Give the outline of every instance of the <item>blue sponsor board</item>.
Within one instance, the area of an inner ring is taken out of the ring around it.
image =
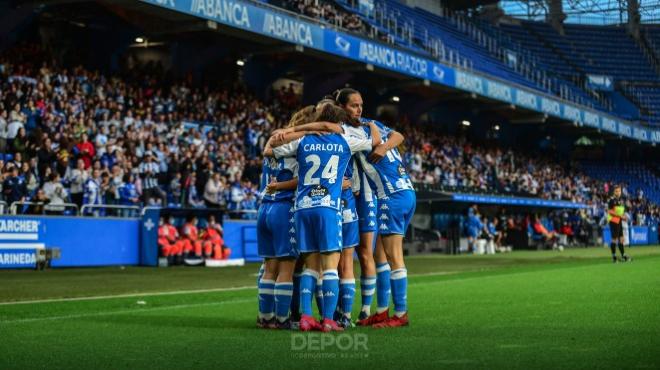
[[[0,216],[0,253],[3,257],[0,261],[0,268],[34,267],[33,258],[37,250],[45,248],[60,248],[61,258],[52,261],[51,266],[56,267],[96,266],[119,265],[137,265],[139,250],[139,221],[135,219],[103,219],[72,217],[50,217]]]
[[[34,268],[36,265],[36,256],[37,250],[45,248],[45,244],[40,241],[39,235],[44,233],[44,227],[41,220],[17,218],[0,218],[0,268]]]
[[[651,233],[655,232],[657,236],[657,226],[655,225],[650,227],[646,226],[634,226],[628,228],[628,240],[630,245],[642,245],[657,244],[657,237],[658,236],[652,237]],[[612,239],[611,235],[611,231],[609,226],[603,227],[603,244],[608,245],[610,244]]]
[[[385,69],[445,85],[453,86],[455,82],[454,70],[448,67],[413,54],[407,53],[398,49],[387,46],[378,42],[367,40],[340,32],[330,30],[326,30],[324,37],[325,42],[323,51],[358,61],[373,65],[373,66]]]
[[[629,237],[630,245],[645,245],[649,244],[649,228],[645,226],[634,226],[628,229],[630,233]]]
[[[438,63],[426,57],[403,51],[373,40],[369,40],[323,27],[317,23],[271,8],[240,0],[140,0],[144,2],[251,32],[311,48],[392,71],[463,90],[573,122],[580,126],[590,127],[641,142],[660,143],[660,130],[647,129],[631,123],[627,123],[606,114],[567,103],[559,99],[509,85],[504,81],[500,81]],[[605,88],[614,82],[606,78],[600,80]]]
[[[5,249],[0,246],[0,268],[6,269],[21,268],[36,268],[36,249]]]
[[[518,206],[536,207],[555,208],[569,208],[573,209],[582,208],[586,208],[587,206],[583,204],[566,201],[556,200],[549,200],[534,198],[511,197],[501,196],[481,195],[457,193],[452,194],[452,201],[481,204],[511,205]]]

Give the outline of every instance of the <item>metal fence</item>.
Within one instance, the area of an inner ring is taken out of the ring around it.
[[[50,204],[42,202],[20,201],[12,202],[9,208],[9,214],[15,215],[18,214],[34,214],[71,215],[79,215],[79,208],[77,204],[70,203]],[[6,202],[1,202],[0,207],[2,207],[2,214],[5,214]]]

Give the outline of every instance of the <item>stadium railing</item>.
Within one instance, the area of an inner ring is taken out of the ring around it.
[[[80,210],[80,216],[92,216],[97,217],[101,216],[106,217],[113,217],[136,218],[141,214],[141,208],[138,206],[116,205],[98,204],[100,205],[89,204],[85,204]],[[98,211],[91,211],[96,210]]]
[[[45,214],[46,211],[51,212],[55,214],[60,214],[65,215],[68,209],[73,209],[74,211],[73,215],[77,217],[79,208],[77,204],[72,203],[50,204],[45,204],[42,202],[17,201],[12,203],[9,208],[9,213],[13,215],[20,214],[25,214],[28,209],[26,206],[39,205],[43,207],[41,214]],[[21,212],[18,212],[18,207],[22,205]],[[4,205],[3,208],[3,214],[4,212]],[[1,202],[5,203],[6,206],[6,202]]]
[[[8,209],[8,203],[4,201],[0,201],[0,214],[5,214]]]

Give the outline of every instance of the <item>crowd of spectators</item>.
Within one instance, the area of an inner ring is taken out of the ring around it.
[[[605,212],[604,207],[612,184],[588,177],[579,171],[579,165],[574,163],[561,165],[540,155],[533,156],[513,149],[475,145],[462,137],[445,135],[413,125],[404,120],[399,129],[406,133],[408,151],[406,156],[411,176],[414,182],[434,184],[448,191],[456,191],[536,197],[546,199],[571,201],[590,205],[589,216],[593,218],[600,218]],[[627,208],[634,217],[635,224],[645,224],[647,216],[660,221],[660,208],[643,197],[641,192],[628,189],[627,184],[621,184]]]
[[[64,203],[96,205],[164,205],[194,207],[225,207],[230,210],[255,210],[257,206],[257,189],[261,166],[259,155],[265,140],[264,134],[285,123],[295,102],[286,88],[277,92],[268,104],[257,99],[236,83],[214,89],[193,87],[188,83],[163,84],[153,65],[136,67],[124,75],[108,76],[80,67],[66,69],[49,62],[42,50],[34,46],[23,46],[1,56],[0,63],[0,193],[6,203],[39,200],[36,211],[46,204],[46,210],[61,211]]]
[[[25,207],[31,212],[62,212],[64,204],[141,206],[164,205],[179,207],[219,207],[232,211],[255,211],[259,202],[257,188],[261,170],[260,154],[269,132],[285,123],[299,102],[291,87],[276,90],[268,102],[256,99],[237,81],[213,88],[195,86],[187,82],[165,83],[157,65],[136,66],[120,74],[109,76],[80,67],[70,69],[59,67],[36,46],[24,46],[0,57],[0,196],[8,204],[18,201],[32,201],[38,203]],[[466,192],[496,193],[566,200],[590,204],[589,217],[598,218],[602,213],[609,184],[589,178],[572,167],[510,149],[475,145],[460,137],[450,136],[404,121],[399,128],[407,138],[406,161],[414,181]],[[659,218],[659,208],[624,188],[624,194],[636,224]]]
[[[288,10],[305,15],[310,17],[350,31],[374,38],[378,37],[383,40],[387,40],[387,35],[383,33],[379,33],[376,29],[365,23],[362,20],[357,14],[345,11],[332,2],[323,0],[280,0],[277,5]]]

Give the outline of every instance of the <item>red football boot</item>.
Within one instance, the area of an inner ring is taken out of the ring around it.
[[[387,321],[389,318],[388,310],[383,312],[374,314],[370,316],[365,319],[357,321],[356,325],[361,326],[370,326]]]
[[[323,332],[340,331],[344,331],[344,328],[340,327],[337,323],[337,322],[331,319],[325,319],[323,320],[321,329]]]
[[[299,325],[299,330],[302,331],[318,331],[322,329],[321,324],[315,319],[311,316],[303,314],[300,318]]]
[[[399,316],[401,317],[395,315],[391,317],[387,320],[383,322],[376,324],[375,324],[371,327],[376,328],[389,328],[407,326],[409,325],[408,315],[407,313],[402,316]]]

